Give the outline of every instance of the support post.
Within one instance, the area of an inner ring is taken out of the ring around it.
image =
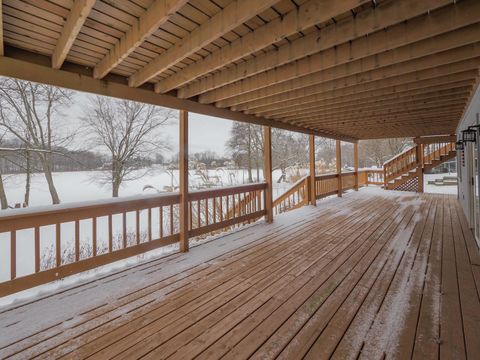
[[[338,197],[342,197],[343,190],[342,189],[342,173],[341,152],[341,142],[340,140],[336,140],[336,170],[338,181],[338,191],[337,193]]]
[[[358,191],[359,187],[359,166],[358,143],[354,143],[353,145],[354,149],[354,165],[355,179],[355,183],[354,187],[355,191]]]
[[[423,144],[417,144],[416,147],[416,157],[417,167],[418,187],[418,192],[423,194],[424,190],[424,169],[423,148]]]
[[[309,190],[310,198],[310,203],[314,206],[316,206],[316,196],[315,175],[315,135],[311,134],[310,136],[309,134],[309,151],[310,173],[310,192]]]
[[[263,127],[264,133],[264,179],[267,185],[264,194],[264,198],[265,208],[266,212],[265,219],[267,223],[271,223],[273,220],[273,201],[272,178],[272,160],[271,137],[271,127],[265,126]]]
[[[180,228],[179,232],[180,238],[180,252],[187,252],[189,249],[188,226],[188,112],[180,109],[180,124],[179,128],[180,130],[179,153],[179,187],[180,197],[179,216]]]

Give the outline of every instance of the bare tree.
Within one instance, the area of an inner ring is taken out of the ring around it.
[[[102,183],[112,185],[112,197],[118,197],[120,187],[123,182],[138,179],[147,173],[136,171],[145,166],[144,160],[169,146],[159,138],[161,128],[177,117],[172,110],[146,104],[124,100],[119,100],[98,96],[91,98],[83,118],[83,122],[88,133],[91,137],[93,144],[107,150],[111,161],[109,168],[98,180]]]
[[[407,138],[392,138],[390,139],[385,139],[365,140],[359,142],[359,158],[361,166],[370,166],[374,165],[378,167],[382,167],[384,163],[394,156],[402,152],[408,147],[412,145],[411,139]]]
[[[60,111],[71,102],[72,92],[61,88],[8,78],[0,78],[0,127],[6,130],[8,135],[15,137],[23,143],[24,147],[33,150],[42,167],[48,186],[53,204],[59,204],[60,200],[53,179],[52,152],[56,147],[63,146],[70,142],[72,137],[62,132],[61,121],[63,117]]]
[[[226,143],[226,147],[230,152],[234,161],[239,165],[247,168],[248,178],[248,182],[253,182],[253,172],[254,164],[257,171],[257,179],[259,179],[259,170],[262,163],[263,151],[263,134],[261,126],[246,123],[234,122],[230,132],[230,136]]]

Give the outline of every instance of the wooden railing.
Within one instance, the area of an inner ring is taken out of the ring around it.
[[[309,205],[309,203],[310,176],[305,176],[298,181],[289,189],[279,197],[273,201],[273,213],[278,214],[292,210],[305,205]]]
[[[0,297],[87,270],[171,244],[179,241],[179,208],[180,196],[177,192],[159,195],[109,200],[108,202],[94,202],[65,205],[46,206],[38,209],[26,209],[12,210],[0,215],[0,241],[7,237],[10,250],[7,256],[9,275],[7,279],[0,279]],[[266,183],[260,183],[219,189],[193,192],[189,194],[189,236],[193,237],[227,228],[257,219],[265,214],[264,199]],[[21,248],[23,257],[31,258],[31,263],[19,272],[17,248]],[[32,251],[25,251],[27,243],[31,245]],[[31,252],[33,256],[26,256]]]
[[[274,214],[286,212],[309,204],[310,179],[309,175],[302,178],[283,194],[273,201]],[[315,190],[316,198],[319,199],[338,194],[338,174],[324,174],[315,177]],[[371,185],[383,185],[383,170],[379,169],[366,169],[359,171],[358,186],[361,187]],[[342,190],[344,191],[355,188],[355,172],[342,173]]]
[[[440,159],[442,156],[446,156],[450,154],[450,152],[455,151],[455,142],[439,142],[441,143],[422,144],[423,158],[424,164],[432,164],[436,160]]]
[[[407,150],[391,159],[384,164],[384,182],[386,183],[416,168],[417,166],[417,144]]]

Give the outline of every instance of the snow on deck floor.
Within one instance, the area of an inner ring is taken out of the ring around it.
[[[68,353],[72,358],[83,358],[89,353],[101,358],[115,355],[127,358],[145,355],[153,359],[169,355],[182,359],[200,355],[209,359],[226,355],[231,358],[247,358],[255,353],[258,358],[273,358],[280,354],[287,358],[303,357],[312,358],[370,358],[432,355],[435,359],[439,352],[450,358],[477,358],[480,353],[478,338],[480,279],[480,255],[453,196],[425,195],[365,188],[358,192],[348,192],[342,199],[332,198],[321,200],[316,208],[306,207],[276,217],[273,225],[260,223],[192,248],[189,253],[172,255],[140,263],[135,266],[24,302],[0,310],[0,357],[18,352],[18,359],[45,352],[46,359]],[[180,299],[218,282],[220,288],[229,283],[234,287],[207,300],[200,297],[181,306],[167,315],[178,319],[170,324],[160,319],[149,325],[153,316],[159,316],[158,307],[176,296]],[[174,289],[145,295],[117,307],[124,295],[139,293],[149,285],[168,278],[177,280]],[[187,276],[188,270],[203,268],[209,273],[192,282]],[[106,333],[111,337],[122,323],[124,327],[113,343],[106,343]],[[260,292],[242,305],[240,300],[254,289]],[[237,288],[244,289],[230,301],[227,295]],[[274,260],[261,272],[252,268]],[[107,307],[109,315],[91,315]],[[240,248],[250,254],[240,261]],[[173,341],[187,334],[189,342]],[[193,322],[186,330],[175,325]],[[266,257],[263,261],[255,257],[263,251]],[[31,335],[16,345],[7,345]],[[209,315],[194,320],[204,311]],[[102,323],[111,323],[102,331]],[[237,266],[228,266],[231,259]],[[159,332],[158,325],[167,327]]]

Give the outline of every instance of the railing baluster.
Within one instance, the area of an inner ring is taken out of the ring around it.
[[[16,241],[16,231],[14,230],[10,232],[10,279],[12,280],[16,278],[16,250],[17,246]]]
[[[61,266],[61,227],[60,229],[61,224],[57,222],[56,227],[56,267],[57,267]]]
[[[152,209],[150,208],[148,208],[148,231],[148,242],[151,242],[152,240]]]
[[[94,217],[92,219],[92,255],[94,258],[97,254],[97,219],[98,218]]]
[[[209,218],[208,213],[209,207],[209,203],[208,199],[205,199],[205,223],[207,227],[209,224]]]
[[[40,270],[40,229],[37,225],[34,230],[34,250],[35,256],[34,254],[35,260],[35,272],[39,272]]]
[[[113,250],[113,229],[112,218],[112,214],[108,215],[108,251],[110,254]]]
[[[127,248],[127,223],[126,212],[123,212],[122,218],[123,226],[123,247],[124,249]]]
[[[163,219],[163,206],[160,206],[159,209],[159,231],[160,239],[164,238],[163,237],[163,228],[164,224]]]
[[[197,228],[200,228],[201,226],[201,217],[200,204],[200,200],[198,200],[197,203]]]
[[[140,210],[136,210],[135,215],[136,213],[136,221],[135,219],[136,225],[136,244],[138,245],[140,242]]]
[[[79,224],[79,220],[76,220],[75,223],[75,261],[77,261],[78,262],[80,258],[80,243]]]
[[[216,215],[216,205],[217,199],[215,196],[213,199],[213,223],[215,224],[217,222]]]
[[[224,196],[220,197],[220,222],[224,221],[223,220],[223,197]],[[228,210],[228,205],[227,208]]]
[[[170,235],[173,235],[174,233],[174,217],[173,204],[171,204],[170,207]]]

